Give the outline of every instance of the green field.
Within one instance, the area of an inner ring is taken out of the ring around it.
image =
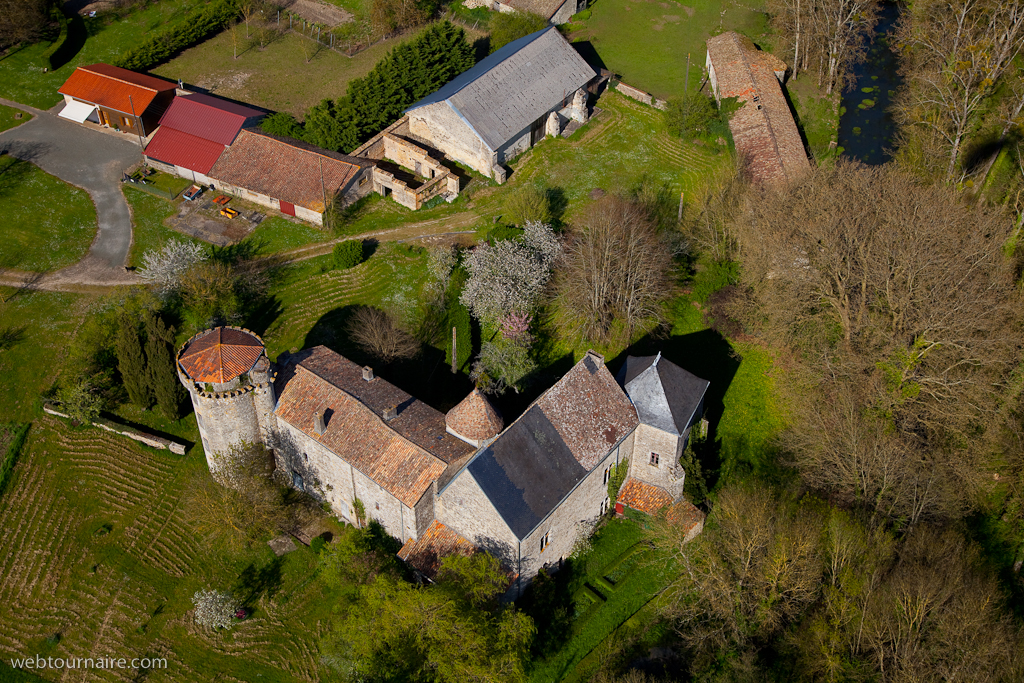
[[[589,19],[572,24],[571,40],[590,42],[606,68],[620,75],[623,81],[663,99],[680,94],[684,89],[686,78],[686,56],[691,55],[689,82],[691,90],[696,89],[701,82],[706,53],[705,39],[723,31],[734,30],[747,35],[764,48],[768,30],[763,0],[753,0],[724,4],[715,0],[689,0],[685,3],[671,0],[597,0],[592,5],[592,14]]]
[[[0,60],[0,93],[3,97],[41,109],[49,109],[62,100],[57,90],[78,66],[110,61],[125,50],[136,45],[147,33],[179,21],[186,11],[197,4],[196,0],[158,0],[121,18],[114,14],[105,14],[92,18],[83,18],[87,36],[80,52],[62,67],[44,73],[42,55],[50,45],[46,41],[22,47]]]
[[[199,241],[176,231],[164,224],[164,220],[176,213],[175,204],[165,199],[126,185],[124,194],[132,212],[133,224],[133,242],[129,255],[129,265],[136,267],[142,266],[142,258],[147,251],[161,249],[171,237],[181,241]]]
[[[13,128],[26,122],[31,119],[31,115],[21,110],[3,105],[0,105],[0,132]]]
[[[95,208],[87,193],[48,174],[32,164],[3,154],[0,158],[0,213],[4,218],[3,239],[0,243],[0,267],[36,272],[51,271],[75,263],[85,255],[95,235],[97,227]]]

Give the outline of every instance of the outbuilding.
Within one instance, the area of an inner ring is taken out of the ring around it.
[[[173,82],[106,64],[99,63],[91,65],[78,67],[58,91],[64,96],[65,105],[58,116],[80,123],[88,122],[147,137],[156,129],[159,119],[174,98],[177,85]]]

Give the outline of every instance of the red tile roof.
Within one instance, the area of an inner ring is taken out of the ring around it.
[[[692,540],[702,531],[705,519],[705,514],[688,501],[684,499],[679,501],[670,507],[667,514],[667,518],[670,523],[679,527],[684,533],[684,540],[688,542]]]
[[[445,470],[447,464],[395,431],[383,418],[354,397],[300,364],[281,392],[276,413],[279,418],[323,445],[409,507],[413,506]],[[315,414],[324,412],[325,432],[317,436],[315,429]]]
[[[264,353],[263,343],[256,335],[244,330],[228,327],[218,327],[194,337],[185,345],[179,355],[179,363],[191,379],[198,382],[221,384],[232,380],[251,369]]]
[[[408,540],[398,552],[398,557],[405,561],[430,579],[435,578],[443,558],[454,554],[469,556],[476,552],[476,547],[469,541],[440,522],[435,520],[425,533],[416,541]]]
[[[714,69],[717,86],[716,95],[721,98],[737,97],[742,106],[731,118],[730,126],[736,149],[753,182],[775,184],[795,180],[810,170],[810,165],[798,130],[780,85],[776,72],[785,72],[786,64],[774,56],[758,50],[751,40],[734,32],[727,32],[707,40],[708,58]]]
[[[102,63],[78,67],[61,87],[58,92],[83,101],[127,114],[132,114],[134,108],[135,115],[141,116],[149,106],[158,93],[176,89],[176,83]]]
[[[160,120],[160,126],[174,129],[202,139],[218,143],[223,146],[232,144],[240,130],[250,120],[262,116],[262,112],[228,101],[202,94],[190,94],[176,97],[172,102]]]
[[[145,155],[149,158],[185,168],[205,175],[209,172],[225,148],[223,144],[205,139],[165,126],[160,126],[145,149]]]
[[[616,501],[634,509],[653,515],[666,506],[672,504],[673,500],[670,494],[662,488],[629,477],[621,488]]]
[[[609,371],[600,355],[589,351],[584,358],[537,400],[536,404],[554,427],[577,461],[589,472],[619,441],[636,428],[639,422],[635,408]]]
[[[233,143],[220,158],[211,171],[212,178],[276,199],[281,200],[321,213],[325,210],[324,194],[328,201],[337,193],[345,189],[363,167],[370,164],[365,160],[340,155],[299,142],[279,138],[250,130],[242,130]]]
[[[460,435],[469,439],[480,441],[493,437],[500,433],[504,425],[502,417],[488,399],[478,389],[474,389],[466,398],[448,412],[445,418],[446,426]]]

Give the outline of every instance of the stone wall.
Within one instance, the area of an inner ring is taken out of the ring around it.
[[[168,450],[176,454],[184,455],[186,451],[184,444],[136,430],[104,419],[100,418],[90,423],[95,427],[123,436],[157,449]],[[44,412],[60,417],[70,419],[69,415],[59,411],[49,403],[44,403],[43,408]]]
[[[488,177],[493,177],[492,167],[495,163],[495,155],[476,134],[451,108],[447,102],[440,102],[421,107],[409,113],[409,125],[411,133],[430,142],[432,146],[451,158],[464,164]]]
[[[467,469],[463,471],[439,493],[435,502],[435,513],[438,520],[480,548],[485,550],[500,560],[515,573],[518,566],[519,541],[483,492],[474,477]]]
[[[682,495],[685,472],[678,462],[686,440],[646,424],[640,424],[634,433],[635,439],[630,460],[630,475],[638,480],[664,488],[676,500]],[[651,464],[651,453],[658,453],[658,465]]]

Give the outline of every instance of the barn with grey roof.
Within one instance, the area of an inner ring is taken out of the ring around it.
[[[432,94],[414,104],[407,111],[410,133],[446,155],[502,183],[507,175],[503,165],[552,132],[559,133],[562,124],[572,118],[578,121],[586,118],[586,87],[597,74],[555,28],[550,27],[509,43]]]

